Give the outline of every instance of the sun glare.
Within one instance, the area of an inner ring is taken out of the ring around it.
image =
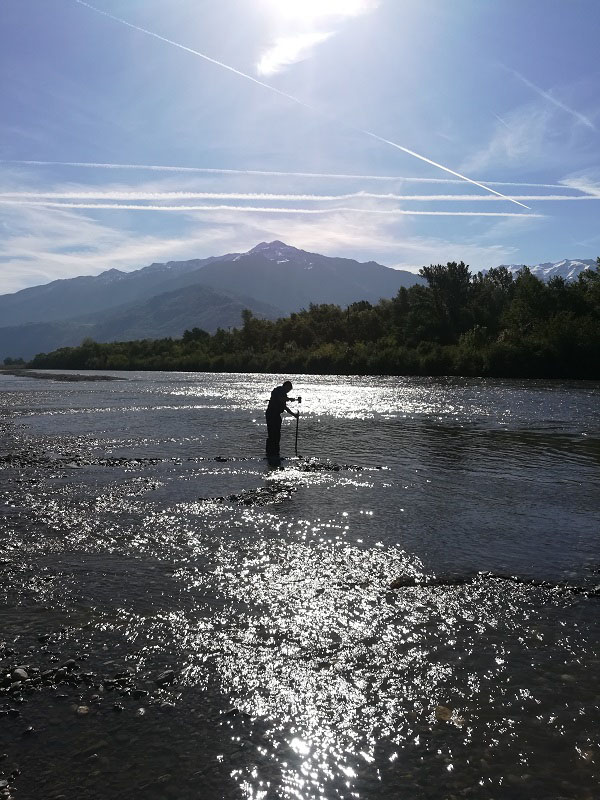
[[[323,19],[339,17],[340,18],[357,16],[377,6],[377,0],[268,0],[269,13],[284,20],[302,23],[311,23]]]

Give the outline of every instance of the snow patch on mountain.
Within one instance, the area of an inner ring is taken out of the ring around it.
[[[280,263],[292,262],[293,264],[307,267],[312,264],[310,253],[286,244],[278,239],[271,242],[261,242],[246,253],[247,256],[256,255],[260,255],[268,260]]]
[[[560,277],[567,281],[575,281],[581,272],[587,270],[596,268],[597,264],[596,259],[564,259],[560,261],[543,263],[530,267],[532,274],[544,281],[548,281],[554,277]],[[499,266],[505,266],[509,271],[515,274],[526,265],[520,264],[507,264]]]

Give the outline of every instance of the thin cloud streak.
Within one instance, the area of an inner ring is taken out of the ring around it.
[[[598,130],[591,120],[583,114],[571,108],[548,92],[540,88],[520,73],[512,68],[502,65],[505,69],[516,77],[525,85],[536,93],[562,110],[568,113],[580,122],[595,131]]]
[[[338,212],[364,214],[376,214],[392,216],[441,216],[506,217],[539,217],[544,216],[536,213],[498,212],[485,212],[423,211],[399,209],[375,209],[344,207],[321,209],[243,206],[213,205],[152,205],[113,203],[84,203],[44,201],[42,200],[0,199],[0,205],[17,205],[40,206],[51,208],[73,208],[88,209],[183,212],[206,211],[228,211],[254,213],[320,215]]]
[[[75,0],[76,3],[133,29],[160,40],[208,61],[275,93],[319,115],[324,114],[318,108],[307,103],[294,96],[284,92],[271,85],[258,80],[250,75],[186,46],[182,45],[148,30],[135,25],[101,10],[82,0]],[[378,135],[368,130],[350,125],[346,125],[349,129],[370,137],[375,140],[393,147],[420,160],[505,199],[517,205],[529,209],[525,205],[483,184],[473,180],[449,168],[399,144]]]
[[[421,183],[462,185],[465,181],[455,179],[405,176],[373,175],[337,173],[324,173],[260,170],[159,165],[108,163],[104,162],[82,162],[60,161],[26,160],[6,160],[0,159],[0,164],[31,166],[54,166],[80,168],[92,168],[112,170],[129,170],[188,173],[238,175],[247,176],[291,177],[323,179],[362,180],[387,181],[397,181]],[[486,186],[503,186],[563,189],[566,184],[560,183],[556,184],[498,181],[485,181]]]
[[[454,201],[465,202],[474,201],[499,202],[499,198],[489,195],[470,195],[446,194],[426,195],[362,192],[332,195],[260,193],[167,191],[159,192],[99,191],[68,192],[52,191],[45,192],[35,191],[0,192],[0,198],[41,200],[48,199],[74,200],[99,199],[114,201],[136,200],[141,201],[161,201],[191,199],[218,200],[264,200],[288,202],[332,202],[351,199],[371,199],[412,201],[421,202],[450,202]],[[518,195],[516,199],[530,201],[563,201],[596,200],[600,199],[600,195],[589,192],[581,195]]]

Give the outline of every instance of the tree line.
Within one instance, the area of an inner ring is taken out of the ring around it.
[[[516,276],[503,266],[473,276],[464,262],[432,265],[419,270],[427,284],[400,289],[395,297],[375,304],[360,300],[344,308],[331,304],[317,304],[274,321],[258,318],[249,310],[243,311],[241,327],[230,330],[219,329],[212,335],[198,328],[186,330],[181,338],[102,343],[87,339],[78,347],[68,347],[36,356],[28,365],[35,368],[247,372],[272,372],[338,374],[436,375],[600,379],[600,257],[596,269],[583,271],[576,281],[568,282],[558,276],[545,283],[524,267]]]

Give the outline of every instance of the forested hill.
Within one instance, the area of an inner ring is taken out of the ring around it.
[[[355,302],[345,308],[330,304],[310,305],[308,309],[274,321],[255,318],[250,311],[244,311],[242,328],[227,331],[220,329],[213,336],[198,328],[186,331],[182,338],[99,344],[87,339],[80,347],[65,348],[36,356],[29,365],[36,368],[85,369],[145,369],[215,371],[415,375],[447,375],[600,379],[600,258],[597,269],[582,272],[574,283],[555,277],[546,284],[525,268],[515,277],[505,266],[472,276],[464,262],[426,267],[419,272],[427,284],[400,289],[394,298],[377,303]]]

